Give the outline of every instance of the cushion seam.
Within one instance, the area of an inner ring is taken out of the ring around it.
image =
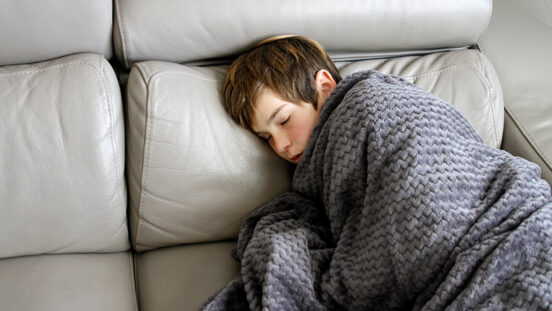
[[[135,254],[129,251],[128,254],[129,254],[130,272],[131,282],[130,287],[132,292],[134,305],[134,309],[135,311],[139,311],[139,305],[137,293],[139,289],[137,280],[135,262]]]
[[[119,22],[119,26],[118,28],[119,34],[121,38],[121,43],[122,53],[124,65],[127,69],[129,67],[128,63],[128,59],[126,50],[126,39],[125,24],[122,18],[121,17],[119,0],[115,0],[114,2],[116,14],[117,14],[117,19]]]
[[[110,124],[110,129],[111,147],[113,148],[113,152],[115,159],[115,164],[117,173],[117,177],[122,176],[120,177],[124,178],[124,174],[122,174],[121,169],[118,162],[118,156],[114,135],[114,119],[113,104],[109,95],[108,94],[108,84],[106,78],[108,74],[104,71],[104,75],[101,75],[103,82],[104,89],[105,91],[106,101],[108,108]],[[119,201],[121,206],[124,206],[125,215],[123,225],[121,226],[126,226],[126,211],[127,207],[123,201],[123,190],[120,182],[117,182],[118,194]],[[105,70],[104,65],[103,68]]]
[[[193,74],[186,72],[173,70],[169,71],[164,70],[166,71],[158,71],[151,74],[148,78],[148,85],[153,82],[153,80],[159,78],[157,77],[169,74],[178,74],[183,75],[202,80],[208,82],[212,82],[216,83],[219,82],[215,79],[212,79],[206,78]]]
[[[534,149],[538,156],[542,158],[544,163],[548,166],[548,168],[552,170],[552,164],[545,153],[541,151],[539,147],[534,141],[532,137],[524,127],[522,123],[517,118],[509,107],[505,104],[505,109],[508,114],[513,121],[516,126],[520,130],[521,134],[525,137],[533,149]]]
[[[139,64],[135,66],[140,73],[140,75],[146,87],[146,96],[145,111],[144,136],[144,144],[142,152],[143,156],[141,165],[142,167],[141,171],[140,184],[140,196],[138,200],[138,204],[137,211],[138,219],[136,231],[136,248],[138,251],[138,248],[141,243],[141,224],[143,219],[141,211],[142,199],[145,186],[145,177],[147,176],[146,167],[146,160],[147,152],[149,155],[149,148],[147,151],[146,148],[149,147],[148,137],[149,133],[148,129],[150,125],[149,115],[150,97],[150,83],[149,79],[145,74],[142,67]]]
[[[491,116],[493,120],[493,127],[494,131],[493,132],[495,140],[497,146],[501,146],[500,145],[498,137],[498,131],[496,118],[495,116],[496,112],[493,104],[491,103],[490,103],[492,96],[490,95],[494,93],[491,88],[492,86],[492,82],[491,84],[489,77],[488,79],[487,73],[483,65],[480,53],[476,53],[478,58],[480,71],[487,82],[488,93],[489,99],[489,104],[491,111]]]
[[[65,63],[48,66],[44,68],[32,70],[28,70],[9,72],[3,72],[5,73],[0,72],[0,75],[18,75],[31,74],[58,68],[63,67],[70,66],[68,65],[78,64],[87,65],[93,68],[96,68],[89,62],[81,60],[77,60],[75,61],[67,62]],[[99,56],[99,54],[90,54],[95,56]],[[99,73],[97,70],[95,72]]]
[[[489,12],[487,18],[487,24],[478,38],[476,42],[476,44],[480,44],[478,43],[482,40],[481,39],[486,33],[490,25],[492,16],[493,8],[493,0],[489,1],[490,5]]]

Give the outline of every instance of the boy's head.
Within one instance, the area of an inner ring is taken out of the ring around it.
[[[318,116],[321,106],[333,88],[342,78],[327,53],[316,41],[300,36],[280,36],[268,39],[260,43],[253,49],[237,58],[229,67],[223,87],[223,93],[226,107],[232,118],[243,127],[251,130],[266,140],[278,155],[292,162],[298,162]]]

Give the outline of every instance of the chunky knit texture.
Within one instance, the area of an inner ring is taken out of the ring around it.
[[[324,105],[305,152],[294,174],[292,192],[283,194],[256,211],[244,221],[234,255],[241,263],[242,275],[216,294],[202,307],[206,310],[389,310],[395,309],[452,310],[488,309],[552,309],[552,205],[549,185],[541,179],[538,165],[485,145],[462,115],[450,105],[400,78],[370,71],[350,75],[339,84]]]

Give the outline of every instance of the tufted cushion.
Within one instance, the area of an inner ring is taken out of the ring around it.
[[[46,253],[97,252],[118,251],[128,249],[128,237],[126,221],[126,188],[124,180],[124,131],[120,90],[113,71],[107,61],[101,55],[81,54],[41,63],[4,67],[0,68],[0,186],[0,257],[6,257]]]

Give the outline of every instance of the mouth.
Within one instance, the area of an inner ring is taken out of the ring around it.
[[[303,154],[303,152],[300,153],[290,158],[293,162],[298,163],[301,158]]]

